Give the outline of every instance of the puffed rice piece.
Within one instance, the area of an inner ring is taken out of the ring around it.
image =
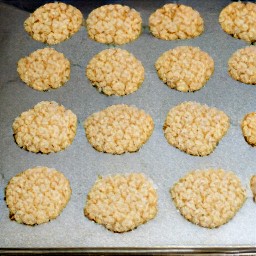
[[[252,112],[248,114],[247,114],[242,121],[241,126],[243,134],[244,137],[248,144],[249,144],[252,146],[256,146],[256,112]]]
[[[86,21],[87,30],[90,38],[98,42],[106,44],[114,44],[119,45],[128,43],[138,38],[141,33],[142,29],[142,20],[139,12],[129,7],[118,4],[108,4],[110,5],[105,5],[93,10],[89,15]]]
[[[86,119],[84,123],[84,127],[86,132],[86,136],[89,142],[97,151],[109,153],[114,154],[122,154],[126,152],[134,152],[139,150],[142,146],[148,140],[152,133],[154,128],[154,124],[153,120],[150,115],[139,109],[133,106],[124,105],[123,103],[119,105],[113,105],[99,112],[94,113]]]
[[[150,15],[149,20],[149,27],[152,34],[156,37],[160,39],[168,40],[187,39],[196,37],[202,34],[204,30],[204,22],[198,11],[195,10],[189,6],[184,5],[180,4],[176,4],[170,3],[171,4],[166,4],[162,7],[158,9]]]
[[[18,117],[14,121],[12,126],[15,140],[19,147],[23,148],[28,151],[36,153],[40,152],[46,154],[53,152],[57,152],[63,150],[71,144],[75,136],[77,127],[77,118],[75,114],[70,110],[66,110],[64,106],[57,103],[53,101],[42,101],[34,106],[34,108],[24,112]]]
[[[55,89],[60,87],[68,81],[70,77],[70,64],[69,60],[65,58],[64,54],[59,52],[52,48],[46,48],[40,49],[35,51],[28,56],[20,59],[18,62],[17,70],[22,81],[35,90],[44,91],[48,90],[52,88]]]
[[[83,17],[81,12],[74,6],[59,2],[55,2],[53,3],[48,3],[42,6],[37,9],[25,20],[24,24],[24,28],[33,39],[38,41],[52,45],[57,44],[69,38],[74,34],[79,31],[83,21]]]
[[[170,109],[170,110],[166,118],[163,128],[165,137],[170,144],[175,147],[191,155],[198,156],[204,156],[208,155],[213,152],[216,147],[218,143],[226,133],[230,125],[229,118],[223,111],[195,102],[184,102]]]
[[[117,48],[107,49],[102,51],[92,58],[87,66],[86,70],[86,74],[92,85],[96,86],[99,91],[104,93],[107,95],[112,95],[123,96],[135,92],[140,86],[144,80],[144,68],[139,60],[132,54],[125,50]]]
[[[254,175],[251,177],[250,184],[251,190],[253,194],[253,198],[256,203],[256,175]]]
[[[152,181],[145,177],[145,175],[141,173],[133,173],[129,174],[118,174],[98,179],[88,194],[86,204],[84,211],[85,216],[99,224],[104,226],[111,231],[120,233],[130,231],[154,218],[157,213],[157,203],[158,197]]]
[[[38,166],[19,173],[10,180],[5,191],[7,205],[10,211],[10,218],[20,223],[31,225],[41,224],[57,218],[66,206],[70,199],[71,195],[71,189],[69,181],[62,173],[52,168]]]
[[[238,50],[232,55],[228,62],[228,68],[230,76],[234,79],[243,83],[249,84],[256,85],[256,46],[250,46]]]
[[[214,70],[214,62],[212,58],[205,52],[201,50],[197,47],[187,46],[180,46],[165,52],[159,57],[155,64],[155,67],[157,71],[159,78],[171,88],[184,92],[192,92],[201,89],[206,83],[211,76]]]
[[[244,40],[248,42],[255,42],[256,40],[256,4],[251,2],[244,3],[242,2],[233,2],[224,8],[221,12],[219,16],[219,21],[222,28],[226,33],[231,35],[236,38]]]
[[[189,221],[197,225],[207,228],[216,228],[226,223],[232,219],[245,202],[246,198],[246,193],[238,177],[232,172],[225,171],[221,169],[218,170],[211,169],[207,170],[196,170],[188,173],[175,184],[170,190],[171,196],[176,207],[183,216]]]

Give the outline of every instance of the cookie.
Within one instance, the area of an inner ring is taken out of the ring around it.
[[[249,84],[256,85],[256,46],[250,46],[238,50],[232,55],[228,62],[228,69],[230,76],[234,79],[243,83]]]
[[[155,67],[157,71],[159,78],[171,88],[184,92],[192,92],[201,89],[206,83],[211,76],[214,70],[214,62],[212,58],[205,52],[201,50],[197,47],[187,46],[180,46],[165,52],[159,57],[155,64]]]
[[[70,145],[75,137],[77,125],[77,118],[75,114],[70,110],[66,110],[63,105],[59,105],[59,104],[53,101],[42,101],[34,106],[34,108],[24,112],[18,117],[15,120],[12,126],[15,140],[18,145],[22,148],[31,152],[37,153],[39,152],[47,154],[48,153],[61,151]]]
[[[221,12],[219,16],[219,21],[222,28],[226,33],[231,35],[236,38],[244,40],[248,42],[255,42],[256,40],[256,26],[255,28],[256,20],[256,4],[251,2],[244,3],[242,2],[233,2],[224,8]]]
[[[56,218],[66,206],[71,196],[71,188],[68,179],[60,172],[52,168],[38,166],[27,170],[13,177],[9,182],[6,188],[5,193],[7,206],[9,207],[11,219],[23,224],[32,225],[44,223]]]
[[[162,7],[158,9],[150,15],[149,20],[149,27],[152,34],[156,37],[160,39],[168,40],[187,39],[196,37],[203,33],[204,29],[204,22],[202,18],[198,12],[189,6],[179,4],[169,3],[171,4],[166,4]]]
[[[87,66],[86,70],[86,74],[88,78],[95,87],[101,92],[107,95],[116,95],[121,96],[129,94],[136,91],[140,86],[144,80],[144,68],[139,60],[132,54],[125,50],[120,49],[116,48],[110,48],[102,51],[92,58]]]
[[[171,196],[176,207],[183,216],[189,221],[197,225],[207,228],[216,228],[226,223],[232,219],[245,202],[246,198],[245,189],[242,187],[241,182],[237,176],[232,172],[225,171],[221,169],[218,170],[211,169],[207,170],[198,170],[190,172],[178,181],[170,190]]]
[[[139,150],[142,146],[148,140],[152,133],[154,128],[154,124],[153,120],[150,115],[139,109],[133,106],[124,105],[123,103],[119,105],[113,105],[99,112],[94,113],[85,120],[84,125],[85,130],[87,138],[90,144],[98,151],[103,152],[114,154],[122,154],[126,152],[134,152]]]
[[[252,146],[256,146],[256,112],[252,112],[248,114],[244,117],[244,118],[241,124],[242,132],[244,137],[248,144],[249,144]]]
[[[22,58],[18,61],[18,65],[17,70],[22,81],[35,90],[44,91],[48,90],[52,88],[55,89],[60,87],[68,81],[70,76],[70,64],[69,60],[65,58],[65,56],[61,53],[52,48],[46,48],[37,50],[32,53],[27,57]]]
[[[24,28],[33,39],[38,41],[52,45],[57,44],[69,38],[79,30],[82,24],[83,18],[82,13],[76,8],[71,5],[66,5],[68,4],[57,2],[52,3],[48,3],[42,6],[37,9],[25,20],[24,24]]]
[[[256,175],[254,175],[251,177],[250,184],[251,190],[253,194],[253,198],[256,203]]]
[[[86,21],[87,30],[90,38],[98,42],[106,44],[115,44],[119,45],[128,43],[138,38],[142,30],[142,20],[139,12],[129,7],[118,4],[108,4],[110,5],[105,5],[93,10],[89,15]]]
[[[154,186],[151,180],[147,179],[142,173],[133,173],[129,174],[118,174],[98,179],[88,194],[86,204],[84,211],[85,216],[99,224],[104,226],[111,231],[120,233],[130,231],[154,218],[157,213],[157,203],[158,197]]]
[[[175,147],[191,155],[198,156],[204,156],[208,155],[213,152],[219,142],[226,133],[230,126],[229,117],[222,111],[215,108],[209,107],[196,102],[184,102],[170,109],[170,110],[166,118],[163,128],[165,137],[170,144]]]

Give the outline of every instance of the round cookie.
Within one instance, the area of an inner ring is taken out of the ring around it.
[[[205,52],[201,50],[197,47],[187,46],[180,46],[165,52],[157,59],[155,65],[159,78],[171,88],[184,92],[192,92],[201,89],[206,83],[211,76],[214,70],[214,62],[212,58]]]
[[[98,151],[103,152],[114,154],[122,154],[126,152],[134,152],[139,150],[142,146],[148,140],[152,133],[154,128],[154,124],[153,120],[150,115],[139,109],[133,106],[124,105],[123,103],[119,105],[113,105],[99,112],[94,113],[85,120],[84,125],[85,130],[87,138],[90,144]]]
[[[53,101],[42,101],[34,106],[34,108],[24,112],[18,117],[15,120],[12,126],[15,140],[18,145],[28,151],[36,153],[39,152],[47,154],[47,153],[56,152],[63,150],[71,144],[74,138],[76,133],[77,123],[77,118],[75,114],[70,110],[66,110],[63,106]]]
[[[134,40],[138,38],[142,30],[142,20],[140,14],[135,10],[127,6],[123,6],[119,4],[108,4],[100,7],[92,11],[87,18],[86,23],[88,34],[90,38],[98,42],[106,44],[115,44],[119,45],[127,43]]]
[[[244,40],[250,42],[255,42],[256,40],[256,26],[255,28],[256,20],[256,4],[251,2],[244,3],[242,2],[233,2],[224,8],[221,12],[219,16],[219,21],[222,28],[226,33],[231,35],[236,38]]]
[[[228,62],[228,68],[230,76],[234,79],[243,83],[249,84],[256,85],[256,46],[250,46],[243,48],[236,51],[231,57]]]
[[[132,54],[125,50],[120,49],[116,48],[110,48],[102,51],[92,58],[87,66],[86,70],[86,74],[92,85],[96,86],[99,91],[107,95],[116,95],[121,96],[129,94],[137,90],[140,86],[144,80],[144,68],[139,60]]]
[[[33,39],[38,41],[52,45],[57,44],[67,39],[77,32],[81,26],[83,21],[83,17],[81,12],[76,8],[71,5],[66,5],[68,4],[57,2],[52,3],[48,3],[42,6],[37,9],[25,20],[24,25],[25,29]]]
[[[170,190],[171,196],[176,207],[183,216],[189,221],[197,225],[208,228],[216,228],[226,223],[234,217],[237,212],[242,206],[246,199],[246,193],[244,188],[243,188],[239,179],[233,172],[228,172],[221,169],[218,170],[210,169],[208,170],[198,170],[190,172],[178,181]]]
[[[42,167],[41,166],[29,169],[13,177],[8,184],[5,191],[7,205],[10,211],[10,218],[17,221],[19,223],[23,223],[29,225],[41,224],[56,218],[66,206],[71,196],[71,188],[68,179],[60,172],[52,168]]]
[[[64,54],[61,53],[52,48],[45,48],[37,50],[32,53],[27,57],[22,58],[18,61],[18,65],[17,70],[21,79],[29,86],[36,90],[43,91],[48,90],[52,88],[55,89],[61,86],[69,80],[70,74],[70,64],[69,60],[65,58]]]
[[[253,196],[254,201],[256,202],[256,175],[253,175],[250,180],[250,186]]]
[[[160,39],[168,40],[185,39],[193,38],[198,36],[203,33],[204,29],[204,22],[202,18],[198,12],[190,7],[185,5],[179,4],[169,3],[171,4],[166,4],[162,7],[158,9],[150,15],[149,20],[149,27],[152,34],[156,37]]]
[[[127,175],[118,174],[98,179],[88,194],[86,204],[84,211],[85,216],[99,224],[104,226],[111,231],[120,233],[130,231],[154,218],[157,213],[157,203],[158,197],[152,181],[148,179],[141,173],[132,173]]]
[[[224,112],[217,109],[209,107],[196,102],[183,102],[170,110],[166,118],[163,128],[165,137],[170,144],[175,147],[189,154],[196,156],[204,156],[208,155],[213,152],[213,151],[219,142],[226,133],[230,125],[228,116]]]
[[[242,128],[243,135],[245,139],[248,143],[249,144],[253,146],[256,146],[256,112],[252,112],[248,114],[244,117],[244,118],[241,124],[241,128]]]

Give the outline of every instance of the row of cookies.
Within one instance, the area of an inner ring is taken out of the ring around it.
[[[139,12],[127,6],[123,6],[118,4],[111,4],[99,7],[91,12],[86,20],[86,25],[89,37],[98,42],[108,44],[125,44],[138,38],[142,31],[142,19]],[[33,39],[50,44],[57,44],[67,39],[79,30],[83,22],[83,15],[78,9],[70,5],[56,2],[46,4],[38,8],[24,23],[25,30],[30,34]],[[167,40],[186,39],[198,36],[204,31],[204,22],[198,11],[188,6],[180,4],[169,3],[158,9],[149,16],[149,27],[152,34],[157,38]],[[256,42],[256,30],[254,25],[256,22],[256,4],[252,3],[233,2],[222,10],[219,16],[219,21],[223,30],[237,38],[252,42]]]
[[[197,156],[205,156],[211,153],[228,130],[230,125],[229,117],[222,111],[212,107],[195,102],[184,102],[172,108],[171,108],[166,118],[163,128],[164,134],[168,142],[173,146],[189,154]],[[122,154],[128,152],[137,152],[150,137],[154,128],[154,123],[152,117],[143,110],[139,109],[134,106],[121,105],[113,105],[101,111],[94,113],[84,121],[84,126],[87,138],[89,142],[97,151],[115,154]],[[65,109],[65,107],[53,101],[42,101],[29,110],[24,112],[14,120],[12,128],[16,142],[20,147],[31,152],[38,153],[48,153],[61,151],[71,144],[75,136],[77,128],[77,116],[70,110]],[[246,115],[241,124],[242,131],[247,142],[253,146],[256,146],[256,111]]]
[[[121,96],[133,93],[140,87],[144,80],[145,72],[143,65],[134,55],[125,50],[118,48],[111,48],[102,51],[94,56],[89,62],[86,68],[86,75],[93,85],[101,92],[107,95],[116,95]],[[187,46],[180,46],[163,53],[156,61],[155,65],[159,78],[171,88],[184,92],[192,92],[201,89],[206,83],[211,76],[214,70],[214,61],[208,54],[197,47]],[[22,80],[29,86],[34,89],[41,91],[45,91],[51,88],[58,88],[67,82],[70,76],[70,61],[61,53],[51,48],[43,48],[35,51],[27,57],[21,58],[18,62],[17,70]],[[256,84],[256,46],[249,46],[238,50],[231,56],[228,62],[228,68],[230,76],[236,80],[249,84]]]
[[[158,209],[158,199],[157,190],[152,180],[148,178],[142,173],[130,173],[128,174],[119,174],[103,177],[98,177],[95,183],[88,193],[84,213],[87,218],[104,226],[109,230],[120,233],[130,231],[156,217]],[[197,225],[207,228],[216,228],[226,223],[234,217],[237,212],[242,206],[246,199],[246,192],[237,176],[232,172],[219,169],[209,169],[207,170],[196,170],[188,173],[172,186],[170,190],[171,197],[175,205],[181,214],[189,221]],[[7,205],[10,211],[10,218],[24,224],[33,225],[45,223],[56,218],[66,206],[70,199],[72,191],[69,180],[60,172],[52,168],[38,166],[27,170],[18,174],[11,179],[8,184],[5,191]],[[251,188],[253,192],[256,190],[256,175],[251,178]],[[256,194],[254,193],[255,200]]]

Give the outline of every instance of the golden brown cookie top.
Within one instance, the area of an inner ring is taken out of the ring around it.
[[[256,112],[250,112],[252,113],[248,113],[244,118],[241,124],[242,131],[245,139],[250,145],[255,146],[256,146]]]

